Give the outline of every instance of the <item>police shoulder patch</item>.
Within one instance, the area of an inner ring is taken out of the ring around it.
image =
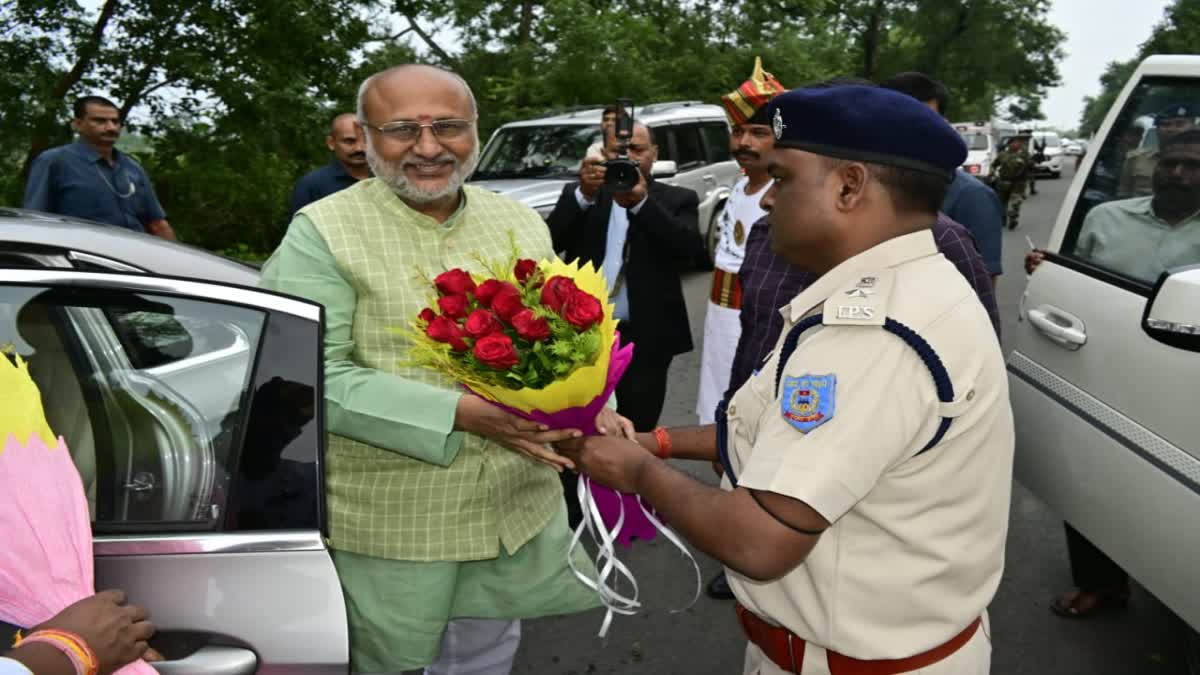
[[[836,386],[836,374],[818,375],[806,374],[798,377],[785,376],[782,384],[781,401],[781,412],[786,421],[801,432],[806,433],[820,426],[832,418],[835,412]]]

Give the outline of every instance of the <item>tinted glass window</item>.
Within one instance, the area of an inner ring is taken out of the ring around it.
[[[10,343],[29,363],[30,372],[41,391],[51,429],[65,438],[83,478],[94,523],[98,531],[143,526],[155,531],[183,528],[216,528],[224,517],[231,476],[249,410],[251,379],[266,314],[260,311],[213,302],[143,293],[27,286],[0,286],[0,344]],[[196,347],[214,339],[225,346],[201,352]],[[131,342],[121,333],[137,333],[138,340]]]
[[[1152,285],[1163,271],[1175,267],[1200,263],[1200,133],[1194,111],[1200,104],[1200,85],[1193,80],[1150,78],[1138,84],[1098,153],[1072,215],[1071,227],[1060,252],[1145,286]],[[1154,130],[1157,146],[1144,144],[1149,131]]]
[[[566,125],[501,128],[490,142],[472,178],[476,180],[510,178],[529,178],[566,176],[577,172],[590,146],[601,141],[602,136],[600,125]]]
[[[722,124],[710,124],[702,127],[702,133],[704,138],[708,163],[718,163],[730,160],[729,148],[730,141],[728,128]]]
[[[701,139],[699,126],[691,125],[673,127],[675,141],[674,156],[678,170],[684,170],[701,166],[705,163],[705,157]]]

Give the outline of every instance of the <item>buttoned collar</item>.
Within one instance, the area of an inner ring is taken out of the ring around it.
[[[81,138],[67,146],[72,152],[89,163],[104,162],[107,166],[107,162],[97,150],[86,141]],[[113,150],[113,167],[121,162],[122,153],[114,147]]]
[[[841,287],[851,284],[855,279],[876,271],[897,266],[910,261],[937,254],[938,250],[931,229],[925,229],[920,231],[890,239],[844,261],[817,279],[780,311],[785,320],[793,323],[799,320],[814,307],[822,303]]]
[[[467,207],[468,197],[468,192],[466,188],[460,188],[460,198],[458,208],[445,222],[439,223],[433,218],[414,209],[404,202],[381,178],[370,178],[360,182],[367,183],[367,189],[372,198],[387,209],[419,227],[426,229],[437,229],[448,231],[454,228],[462,218]]]
[[[1153,202],[1153,196],[1145,196],[1112,202],[1114,207],[1136,216],[1142,216],[1153,220],[1165,226],[1170,227],[1169,223],[1157,215],[1154,209]],[[1200,217],[1200,210],[1179,221],[1179,224],[1193,221]]]

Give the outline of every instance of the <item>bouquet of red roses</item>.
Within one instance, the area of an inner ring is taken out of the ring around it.
[[[431,299],[407,332],[413,342],[408,361],[438,371],[505,410],[557,429],[574,428],[586,434],[596,434],[595,421],[632,359],[633,344],[620,345],[611,304],[607,304],[607,283],[601,272],[589,264],[567,263],[557,259],[541,261],[522,259],[515,253],[499,263],[476,259],[488,275],[476,275],[456,267],[431,279]],[[586,528],[599,548],[596,578],[575,568],[571,553],[567,558],[579,580],[596,590],[609,612],[600,633],[604,635],[613,613],[632,614],[639,607],[636,582],[629,570],[616,559],[614,544],[635,538],[652,539],[659,531],[691,558],[680,540],[647,511],[635,495],[624,495],[580,477],[578,496],[585,518],[574,534],[573,552]],[[621,595],[608,580],[615,575],[626,577],[632,586],[632,595]]]

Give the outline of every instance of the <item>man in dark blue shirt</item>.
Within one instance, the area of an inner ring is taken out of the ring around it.
[[[129,156],[115,149],[114,145],[120,134],[122,122],[116,105],[104,97],[86,96],[75,100],[73,126],[80,138],[74,143],[49,149],[38,156],[31,165],[23,200],[24,208],[86,219],[174,240],[175,236],[144,169]]]
[[[1002,273],[1001,257],[1004,211],[996,192],[965,172],[960,168],[947,192],[941,211],[968,229],[975,241],[976,246],[993,281]],[[945,118],[948,100],[948,91],[943,84],[921,73],[905,71],[882,82],[881,86],[906,94],[924,103]]]
[[[371,175],[365,156],[365,136],[353,113],[343,113],[333,119],[326,140],[327,147],[333,152],[335,159],[328,164],[302,177],[295,186],[289,202],[289,210],[292,216],[303,206],[348,187]]]

